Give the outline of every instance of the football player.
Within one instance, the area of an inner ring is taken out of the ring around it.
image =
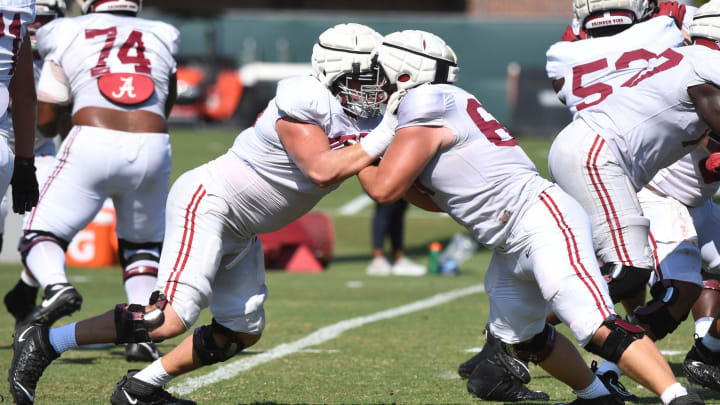
[[[12,185],[12,195],[13,211],[21,214],[31,209],[37,203],[38,189],[33,156],[33,147],[36,119],[36,96],[33,72],[32,52],[28,31],[29,25],[35,20],[35,0],[8,0],[0,3],[0,156],[0,192],[4,195],[9,185]],[[14,154],[8,143],[8,138],[12,128],[15,138],[15,149]],[[8,108],[12,97],[14,107],[10,112]]]
[[[175,55],[179,46],[179,31],[169,24],[135,17],[142,7],[142,0],[79,0],[84,16],[54,19],[37,30],[38,51],[44,62],[38,85],[40,130],[54,127],[59,111],[71,105],[72,127],[61,147],[51,173],[43,185],[39,204],[24,223],[20,252],[24,264],[44,291],[43,301],[20,322],[50,325],[59,318],[78,311],[83,298],[68,281],[65,272],[65,252],[71,239],[93,219],[107,198],[111,198],[117,213],[116,227],[124,285],[130,303],[146,305],[155,286],[164,230],[164,211],[171,165],[171,152],[166,120],[176,96]],[[127,345],[126,357],[130,360],[154,360],[160,355],[152,345]]]
[[[644,216],[650,220],[650,244],[655,253],[656,265],[648,282],[653,298],[647,305],[628,308],[629,312],[653,339],[660,339],[675,329],[687,316],[703,286],[700,271],[701,265],[710,272],[717,272],[720,261],[713,241],[717,239],[718,209],[711,199],[720,184],[712,180],[712,175],[702,170],[710,151],[703,145],[669,167],[661,170],[649,184],[639,191],[638,197]],[[559,94],[574,113],[590,104],[600,102],[599,91],[608,86],[617,87],[634,75],[644,62],[635,60],[629,68],[621,64],[621,60],[641,51],[654,51],[660,46],[679,46],[682,39],[673,25],[667,23],[667,30],[662,30],[661,17],[601,40],[582,41],[571,44],[557,44],[548,51],[548,76],[555,80],[555,87],[562,90]],[[689,28],[692,38],[713,37],[709,27],[713,24],[706,17],[717,13],[706,6],[700,11],[702,26],[698,26],[694,19]],[[605,376],[608,383],[612,384],[620,370],[605,361],[597,371]],[[670,1],[660,5],[667,15],[681,16],[684,7]],[[705,295],[717,296],[717,280],[705,281]],[[609,65],[603,68],[597,66],[586,76],[582,73],[591,65],[604,60]],[[568,84],[577,76],[581,78],[577,89],[572,88],[572,95]],[[610,279],[611,287],[625,281]],[[713,307],[695,303],[695,308],[702,307],[711,309]],[[696,11],[690,7],[685,20]],[[696,332],[704,336],[704,331],[700,332],[697,323]],[[639,298],[644,299],[644,290]]]
[[[16,402],[31,403],[39,377],[45,368],[64,351],[93,342],[145,342],[178,336],[193,326],[201,310],[209,306],[213,317],[211,324],[199,326],[174,349],[139,372],[131,371],[117,385],[111,397],[112,404],[195,403],[174,398],[161,387],[175,377],[203,366],[225,361],[259,341],[265,325],[264,303],[268,292],[265,282],[263,251],[256,234],[276,230],[305,214],[325,195],[379,157],[392,139],[397,118],[389,113],[377,124],[383,103],[397,104],[396,98],[388,101],[380,83],[381,75],[371,62],[370,54],[383,37],[369,27],[358,24],[341,24],[322,32],[312,51],[314,75],[292,77],[279,82],[276,93],[254,125],[239,134],[228,152],[216,159],[183,174],[173,185],[168,198],[166,230],[156,293],[150,306],[118,304],[115,309],[100,316],[50,330],[44,325],[31,325],[17,330],[10,379],[11,389]]]
[[[21,278],[12,290],[5,295],[4,302],[8,312],[12,314],[16,321],[16,324],[27,316],[35,306],[38,288],[37,281],[32,278],[27,271],[21,271]],[[28,28],[33,56],[34,77],[36,82],[39,77],[42,66],[42,60],[37,52],[37,42],[35,34],[38,28],[54,19],[65,16],[66,6],[64,0],[36,0],[36,19]],[[53,137],[64,130],[53,128],[47,135],[38,129],[35,133],[34,158],[38,182],[42,184],[49,175],[54,163],[56,148]],[[10,201],[5,196],[0,204],[0,248],[2,244],[2,235]],[[14,149],[14,132],[10,131],[9,144]],[[29,211],[24,218],[29,218]]]
[[[641,271],[635,270],[626,272],[623,281],[614,276],[622,273],[622,267],[638,269],[653,268],[655,262],[648,237],[651,223],[644,215],[637,193],[648,183],[659,184],[653,177],[662,169],[693,152],[711,130],[716,133],[720,128],[717,84],[720,78],[710,67],[719,54],[713,37],[698,32],[692,46],[671,48],[655,53],[642,48],[624,53],[616,63],[617,76],[630,72],[616,87],[600,81],[594,86],[605,90],[599,101],[591,102],[577,113],[577,119],[563,130],[554,141],[549,156],[550,171],[555,180],[581,203],[590,214],[595,232],[595,246],[601,260],[606,263],[618,263],[610,271],[618,292],[635,284]],[[681,283],[660,284],[648,306],[639,309],[634,313],[655,337],[670,332],[682,318],[683,303],[676,299]],[[638,57],[647,61],[644,67],[641,59],[639,70],[628,67],[627,62]],[[697,274],[700,264],[698,260],[685,266],[688,272]],[[691,163],[690,172],[698,185],[700,169]],[[717,167],[704,165],[709,174],[715,172]],[[660,229],[664,239],[670,233]],[[686,249],[680,238],[679,249]],[[707,159],[706,163],[714,163],[715,159]],[[671,236],[687,236],[680,232]],[[698,292],[700,287],[696,284],[693,288]],[[683,270],[682,262],[677,269]]]
[[[680,46],[685,42],[684,29],[692,18],[693,7],[686,14],[686,7],[675,2],[663,2],[653,14],[655,18],[636,24],[649,16],[656,7],[646,1],[604,0],[597,2],[574,1],[575,21],[582,23],[580,37],[569,36],[569,28],[562,39],[576,41],[556,43],[548,51],[547,72],[559,97],[577,118],[577,112],[603,101],[611,92],[612,88],[619,87],[653,59],[654,55],[669,47]],[[677,202],[670,198],[666,199],[644,189],[638,196],[646,218],[650,219],[651,247],[655,249],[658,264],[652,273],[647,269],[636,270],[616,263],[605,263],[602,268],[609,283],[611,295],[614,301],[622,300],[630,319],[644,327],[652,339],[659,339],[671,332],[688,314],[700,291],[699,266],[685,258],[685,243],[690,243],[687,236],[676,232],[693,228],[681,225],[690,218],[685,208],[685,216],[678,215]],[[597,372],[608,386],[625,399],[636,399],[617,381],[620,371],[613,363],[604,362]],[[652,287],[651,292],[659,298],[644,306],[646,278]],[[672,298],[663,303],[656,302],[664,297],[666,291],[672,292]],[[621,238],[605,239],[621,246]]]
[[[406,94],[399,105],[397,133],[378,166],[370,166],[359,173],[360,182],[371,197],[381,203],[388,203],[404,196],[422,207],[446,212],[469,230],[478,241],[494,251],[485,279],[485,286],[490,298],[489,332],[511,356],[537,363],[550,374],[572,387],[577,395],[576,404],[622,404],[590,370],[570,341],[545,322],[545,315],[550,308],[568,325],[579,344],[591,352],[616,362],[634,379],[662,398],[664,404],[703,404],[702,400],[677,383],[668,364],[642,329],[624,322],[614,314],[613,305],[593,252],[590,222],[581,205],[559,187],[541,177],[533,164],[506,129],[490,114],[474,96],[451,84],[457,71],[455,54],[439,37],[422,31],[404,31],[387,35],[377,53],[377,59],[389,83],[389,91]]]

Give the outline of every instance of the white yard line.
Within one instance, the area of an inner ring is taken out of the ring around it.
[[[365,208],[372,204],[373,200],[365,194],[361,194],[342,206],[338,210],[338,214],[343,216],[347,216],[356,214]]]
[[[240,373],[273,360],[287,356],[310,347],[324,343],[337,337],[344,332],[371,323],[404,315],[443,304],[470,295],[485,292],[483,284],[479,284],[465,288],[442,293],[398,307],[368,315],[349,319],[321,328],[307,336],[293,342],[281,344],[259,354],[240,358],[224,365],[205,375],[189,378],[170,387],[168,390],[179,395],[184,395],[203,387],[220,381],[233,378]]]

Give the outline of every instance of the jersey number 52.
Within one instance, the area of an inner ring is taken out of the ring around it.
[[[623,53],[614,64],[614,69],[619,70],[628,68],[632,62],[642,60],[650,62],[650,60],[664,58],[664,62],[655,66],[648,66],[634,75],[628,80],[621,85],[621,87],[633,87],[656,74],[669,69],[679,64],[683,57],[683,55],[671,49],[667,49],[660,54],[656,54],[645,49],[639,49]],[[594,101],[590,102],[583,101],[576,106],[577,112],[586,108],[600,103],[613,92],[613,87],[605,83],[594,83],[587,86],[583,86],[583,76],[605,69],[609,67],[608,61],[605,57],[597,60],[573,67],[572,78],[572,94],[585,100],[594,95],[600,95]]]

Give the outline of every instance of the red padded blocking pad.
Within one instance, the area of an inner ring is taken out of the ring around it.
[[[258,235],[263,247],[266,269],[282,269],[293,272],[321,272],[326,265],[330,262],[333,256],[334,240],[334,227],[328,215],[321,212],[311,212],[277,231]]]

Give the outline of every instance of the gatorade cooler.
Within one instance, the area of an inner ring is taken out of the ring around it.
[[[68,247],[66,254],[66,262],[68,266],[85,267],[95,268],[111,266],[118,263],[118,252],[117,239],[115,231],[116,218],[116,214],[111,200],[107,199],[94,219],[82,230],[73,238]]]

